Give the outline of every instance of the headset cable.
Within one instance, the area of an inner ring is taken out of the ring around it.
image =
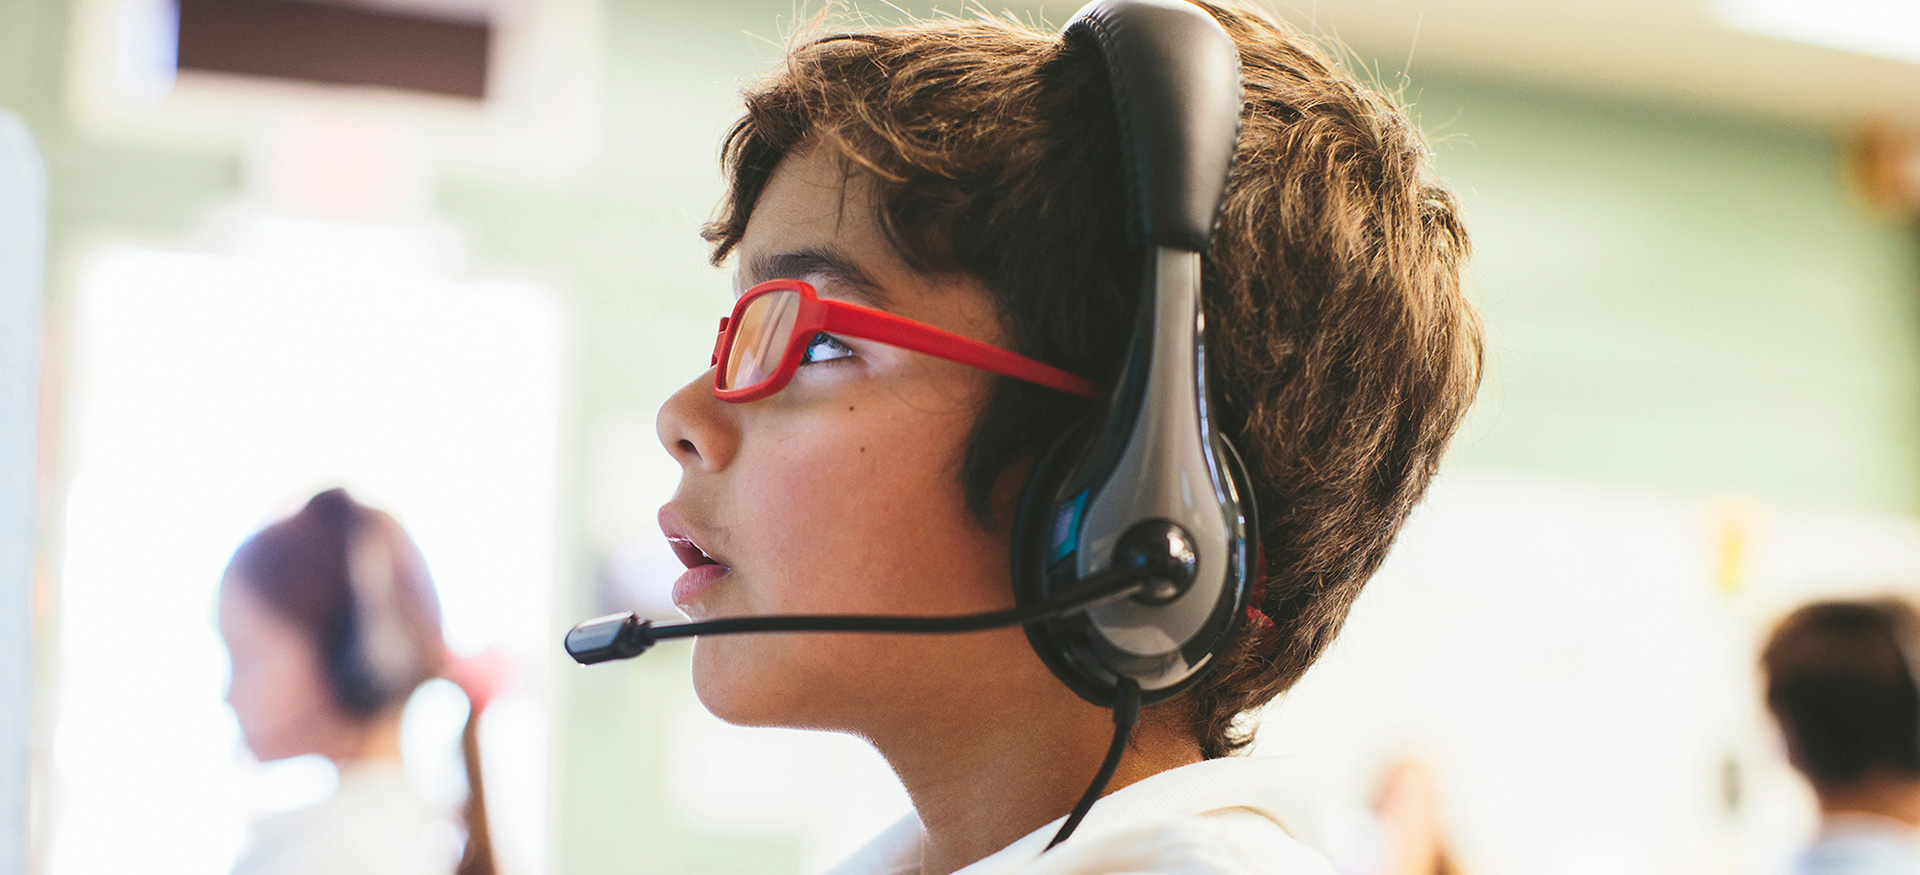
[[[1050,850],[1064,841],[1072,834],[1102,794],[1115,772],[1128,744],[1132,730],[1138,721],[1141,695],[1138,683],[1130,678],[1121,678],[1118,683],[1113,713],[1114,733],[1110,747],[1098,772],[1046,849]]]

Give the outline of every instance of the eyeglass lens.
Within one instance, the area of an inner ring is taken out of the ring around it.
[[[735,332],[723,375],[723,388],[730,390],[750,388],[774,377],[788,348],[797,318],[801,296],[795,291],[777,290],[761,294],[749,302],[735,324]]]

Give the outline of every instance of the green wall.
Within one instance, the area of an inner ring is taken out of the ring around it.
[[[1912,225],[1876,219],[1850,200],[1844,185],[1843,143],[1827,131],[1794,130],[1465,80],[1424,80],[1416,107],[1435,138],[1439,172],[1460,191],[1477,248],[1470,279],[1488,327],[1491,368],[1471,427],[1454,454],[1458,463],[1643,483],[1691,493],[1731,493],[1772,500],[1909,514],[1920,508],[1920,243]]]
[[[1438,74],[1421,77],[1411,92],[1425,126],[1437,136],[1437,169],[1460,191],[1478,250],[1469,281],[1487,323],[1491,351],[1485,391],[1450,464],[1643,484],[1657,489],[1910,514],[1920,509],[1920,245],[1912,227],[1873,220],[1849,202],[1841,185],[1841,148],[1836,136]],[[441,180],[440,212],[469,238],[476,273],[542,277],[562,290],[575,309],[575,391],[568,496],[578,500],[594,477],[584,446],[597,425],[650,412],[705,362],[713,317],[728,296],[726,275],[706,265],[697,230],[721,191],[713,161],[738,81],[771,63],[794,8],[787,0],[740,0],[699,4],[605,0],[602,154],[582,178],[557,186],[520,186],[455,175]],[[53,269],[50,308],[58,332],[81,243],[103,234],[163,241],[185,239],[210,211],[238,195],[240,160],[231,153],[103,141],[75,129],[61,109],[67,10],[57,0],[0,0],[0,104],[23,113],[46,148],[52,177]],[[559,742],[558,871],[788,871],[794,865],[791,841],[677,834],[658,794],[662,703],[687,697],[683,662],[663,657],[619,671],[562,672],[566,714]],[[569,580],[561,621],[593,608],[583,509],[569,513]]]

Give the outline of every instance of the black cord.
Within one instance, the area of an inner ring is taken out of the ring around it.
[[[1098,772],[1046,849],[1050,850],[1064,841],[1072,834],[1099,798],[1115,772],[1127,746],[1131,731],[1138,721],[1140,707],[1140,689],[1136,681],[1122,677],[1117,686],[1113,718],[1115,729],[1110,747]]]

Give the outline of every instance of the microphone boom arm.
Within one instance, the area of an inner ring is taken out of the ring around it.
[[[576,662],[586,665],[638,656],[658,641],[702,635],[783,632],[848,632],[918,634],[958,634],[1033,623],[1130,595],[1145,588],[1155,577],[1146,569],[1118,564],[1077,583],[1046,603],[975,614],[923,617],[878,615],[784,615],[736,617],[656,625],[629,612],[591,619],[574,626],[565,637],[565,649]]]

